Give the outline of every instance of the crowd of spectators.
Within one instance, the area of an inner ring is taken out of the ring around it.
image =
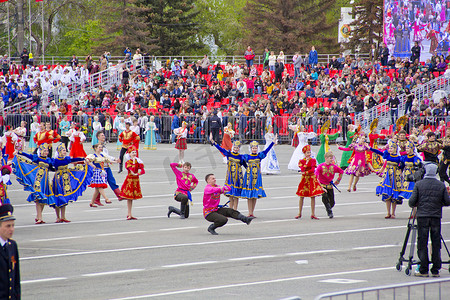
[[[66,67],[58,66],[50,70],[45,67],[41,70],[30,66],[16,74],[12,72],[0,78],[3,103],[7,105],[16,100],[22,92],[21,99],[36,93],[34,113],[55,115],[57,120],[59,113],[65,114],[89,128],[92,114],[113,118],[109,124],[117,124],[116,115],[133,116],[143,129],[149,117],[153,115],[159,131],[159,137],[164,141],[168,141],[175,119],[188,120],[192,141],[200,140],[208,130],[209,119],[215,114],[221,118],[223,127],[230,121],[243,139],[262,139],[267,125],[274,125],[275,130],[281,135],[289,136],[288,124],[300,122],[309,129],[317,132],[321,124],[327,120],[331,119],[331,130],[341,129],[344,133],[348,124],[353,122],[352,117],[380,103],[390,104],[393,124],[398,116],[399,94],[408,93],[406,110],[418,118],[425,118],[429,115],[447,115],[448,102],[445,98],[439,105],[423,100],[420,104],[409,91],[439,75],[438,61],[448,62],[448,58],[438,57],[424,63],[411,63],[407,60],[397,61],[392,65],[383,66],[377,58],[366,59],[362,57],[346,56],[333,57],[328,63],[319,62],[314,48],[306,55],[285,56],[282,50],[278,56],[266,49],[261,64],[253,63],[252,50],[248,46],[244,63],[211,62],[206,54],[201,60],[190,62],[175,59],[164,61],[158,70],[146,64],[136,72],[132,73],[125,62],[120,68],[121,83],[106,89],[87,90],[83,87],[89,79],[89,74],[108,67],[109,53],[105,53],[98,64],[88,56],[82,66],[75,55]],[[133,56],[128,48],[124,52],[126,62],[134,61],[139,62],[142,56],[138,48]],[[39,96],[43,93],[58,95],[58,101],[41,104]],[[75,84],[81,88],[75,95],[69,95],[68,86]],[[111,137],[116,128],[111,127]]]

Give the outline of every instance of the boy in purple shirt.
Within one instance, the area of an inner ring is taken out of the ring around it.
[[[171,213],[175,213],[179,215],[181,219],[189,218],[189,207],[188,203],[189,199],[192,203],[192,197],[190,192],[195,189],[198,183],[197,178],[193,174],[189,173],[192,165],[188,162],[183,163],[185,164],[171,163],[170,165],[172,169],[175,174],[177,183],[177,190],[175,191],[174,198],[176,201],[181,202],[181,207],[178,209],[172,206],[168,206],[168,217],[170,218]],[[184,172],[182,172],[176,168],[182,168]]]
[[[208,227],[208,231],[213,235],[219,235],[215,230],[216,228],[224,226],[227,222],[229,217],[234,219],[239,220],[249,225],[254,218],[255,217],[249,217],[242,215],[239,211],[229,208],[220,206],[220,195],[228,191],[230,191],[230,187],[226,186],[216,186],[216,179],[214,174],[209,174],[204,178],[207,184],[204,191],[203,202],[203,214],[206,220],[213,223]]]
[[[336,165],[333,162],[334,157],[333,153],[330,151],[324,154],[325,162],[319,165],[316,170],[315,174],[320,183],[322,187],[326,192],[322,194],[322,201],[326,209],[329,218],[333,218],[333,214],[332,209],[335,205],[333,185],[332,187],[331,183],[333,180],[336,173],[340,174],[337,180],[334,184],[337,185],[339,184],[342,178],[344,171]]]

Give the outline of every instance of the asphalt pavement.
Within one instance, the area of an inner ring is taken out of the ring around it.
[[[181,220],[175,215],[167,219],[167,206],[179,204],[172,199],[176,187],[175,178],[168,164],[177,160],[177,151],[173,145],[161,144],[156,151],[140,150],[140,156],[145,165],[146,174],[140,178],[144,198],[134,201],[134,214],[139,220],[126,221],[126,201],[118,202],[110,188],[106,192],[114,203],[91,209],[89,203],[94,190],[89,187],[77,202],[69,204],[67,211],[68,224],[56,224],[54,210],[48,207],[43,211],[46,224],[34,225],[35,205],[26,201],[27,194],[12,176],[13,185],[9,187],[9,195],[14,206],[17,219],[14,238],[19,244],[23,299],[247,299],[279,299],[297,296],[303,299],[314,299],[318,294],[361,288],[418,281],[424,279],[406,275],[395,269],[406,231],[410,210],[406,203],[398,207],[396,219],[385,219],[386,207],[374,193],[379,177],[372,175],[361,179],[356,192],[346,192],[349,177],[345,175],[339,187],[342,193],[337,193],[333,219],[328,218],[320,197],[316,198],[316,214],[321,220],[310,220],[310,200],[306,198],[302,219],[294,219],[298,212],[298,198],[295,194],[301,175],[286,169],[294,148],[281,144],[275,147],[282,171],[280,175],[264,175],[262,180],[268,197],[258,200],[255,212],[256,218],[250,225],[231,219],[224,227],[217,229],[218,237],[207,233],[208,222],[202,217],[202,197],[206,174],[215,173],[218,184],[223,185],[226,169],[220,153],[209,145],[188,145],[185,160],[193,163],[192,171],[201,182],[193,193],[193,204],[189,219]],[[444,210],[442,233],[444,240],[450,240],[450,208]],[[117,174],[118,165],[112,168],[117,181],[121,186],[126,173]],[[238,208],[242,213],[247,214],[247,202],[241,199]],[[441,278],[449,278],[448,265],[444,265]],[[112,143],[108,148],[113,156],[119,154]],[[331,146],[339,160],[342,152]],[[442,259],[449,260],[443,248]],[[242,152],[248,153],[247,145],[243,145]],[[222,203],[226,202],[227,197],[222,197]]]

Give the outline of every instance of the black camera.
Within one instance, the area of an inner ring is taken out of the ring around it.
[[[410,182],[417,182],[423,179],[425,174],[425,165],[422,163],[421,162],[419,166],[414,166],[414,168],[415,172],[413,174],[409,174],[406,178],[407,181]]]

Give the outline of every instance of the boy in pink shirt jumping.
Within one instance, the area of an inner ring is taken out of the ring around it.
[[[216,179],[214,174],[209,174],[204,178],[207,184],[204,191],[203,202],[203,214],[206,220],[213,223],[208,227],[208,231],[213,235],[219,235],[215,230],[216,228],[224,226],[227,222],[229,217],[234,219],[239,220],[249,225],[254,218],[255,217],[249,217],[242,215],[239,211],[229,208],[220,206],[220,195],[228,191],[230,191],[230,187],[226,186],[216,186]]]
[[[315,174],[318,180],[322,187],[326,192],[322,194],[322,201],[326,209],[329,218],[333,218],[333,214],[332,209],[335,204],[334,196],[334,192],[332,184],[335,174],[339,174],[337,181],[333,184],[338,185],[342,178],[344,171],[339,167],[333,163],[334,156],[332,152],[330,151],[324,154],[325,162],[319,165],[315,171]]]
[[[189,218],[189,206],[188,201],[192,201],[192,197],[190,192],[195,189],[198,183],[197,178],[193,174],[189,173],[192,165],[188,162],[183,163],[185,164],[171,163],[170,165],[176,177],[177,186],[177,190],[175,191],[174,198],[176,201],[181,202],[181,207],[178,209],[172,206],[168,206],[168,212],[167,216],[170,218],[171,213],[175,213],[179,215],[181,219]],[[182,172],[176,168],[182,168],[184,172]]]

